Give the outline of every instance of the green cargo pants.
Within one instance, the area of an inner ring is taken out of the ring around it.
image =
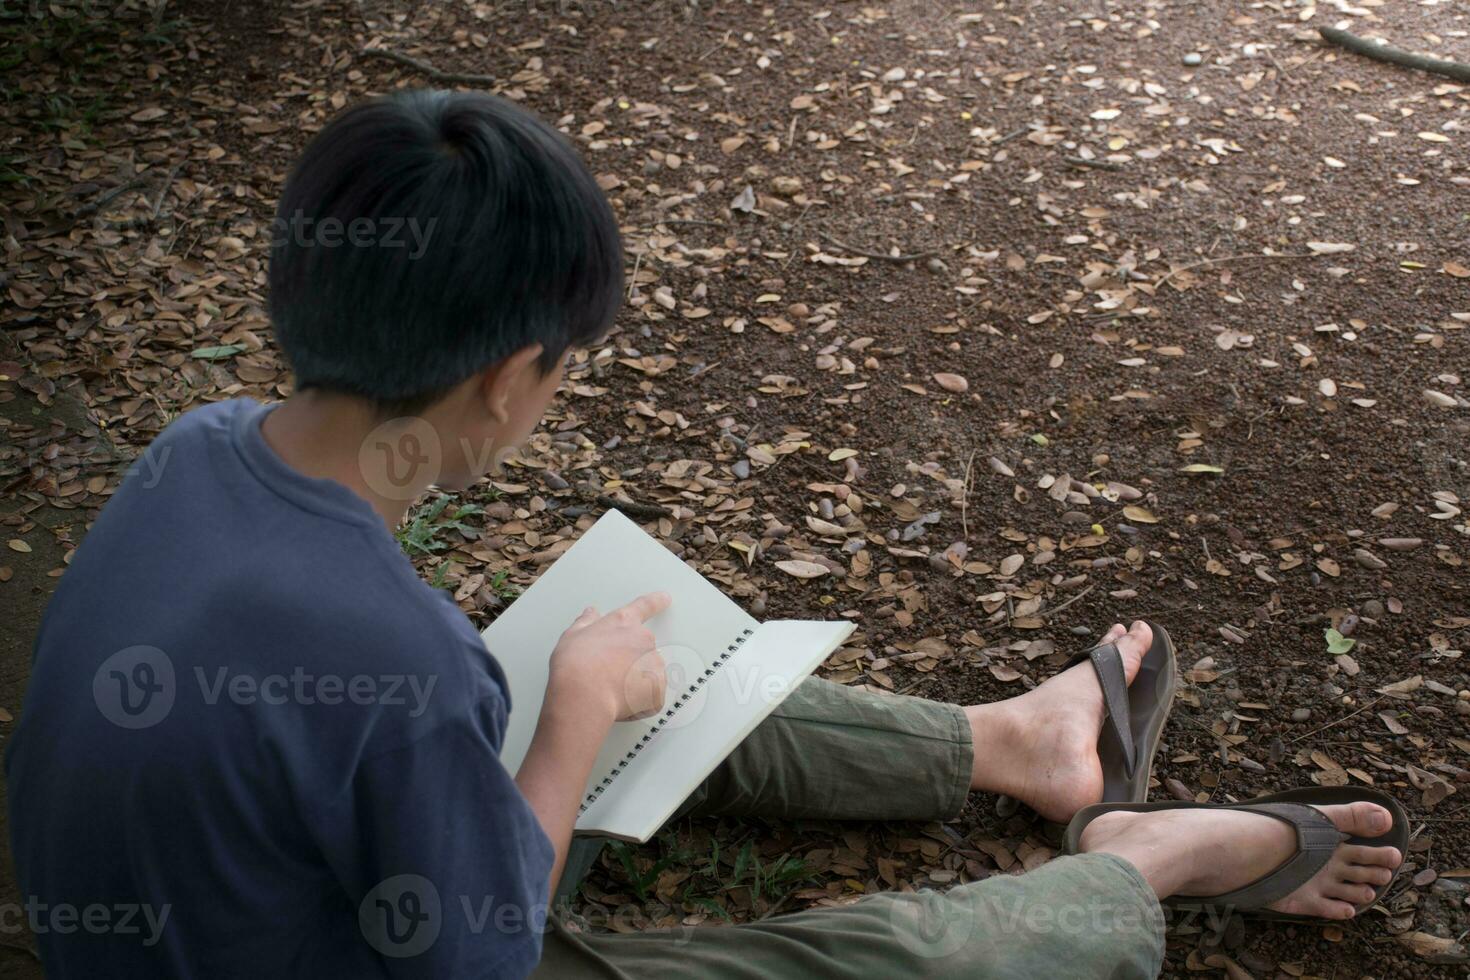
[[[666,928],[635,933],[578,933],[553,916],[535,980],[689,976],[703,980],[809,978],[1054,978],[1152,978],[1162,968],[1165,918],[1153,891],[1133,866],[1112,854],[1060,857],[1025,875],[999,875],[942,891],[869,895],[848,906],[783,914],[741,925]],[[967,795],[974,749],[968,725],[960,708],[916,698],[876,695],[810,677],[799,686],[691,796],[679,813],[864,820],[946,820],[958,814]],[[575,840],[559,894],[569,893],[590,866],[603,842],[581,837]]]

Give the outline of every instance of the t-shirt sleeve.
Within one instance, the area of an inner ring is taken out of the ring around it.
[[[407,978],[458,976],[520,978],[530,973],[539,960],[547,913],[548,880],[555,857],[551,842],[497,754],[505,722],[504,701],[490,695],[447,718],[407,746],[371,757],[360,762],[346,819],[337,823],[342,833],[327,857],[354,902],[363,939],[379,953],[390,976]]]

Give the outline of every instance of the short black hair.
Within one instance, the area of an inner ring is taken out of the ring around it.
[[[298,389],[313,387],[367,398],[384,414],[413,414],[470,376],[534,342],[544,346],[540,369],[550,372],[569,348],[592,342],[609,329],[622,299],[623,263],[617,220],[605,195],[569,141],[544,121],[508,101],[483,93],[415,90],[365,102],[339,113],[308,145],[285,183],[273,229],[269,271],[269,311],[280,345],[295,372]]]

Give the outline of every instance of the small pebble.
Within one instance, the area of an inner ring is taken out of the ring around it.
[[[743,480],[749,478],[750,474],[750,464],[748,460],[744,459],[739,459],[732,466],[732,473],[739,479]]]
[[[1291,720],[1295,722],[1304,722],[1310,719],[1312,713],[1310,708],[1299,708],[1293,710],[1291,714]]]
[[[1187,66],[1193,67],[1201,65],[1203,59],[1201,54],[1197,52],[1189,52],[1183,56],[1183,64]]]

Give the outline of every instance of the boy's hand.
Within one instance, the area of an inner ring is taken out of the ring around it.
[[[672,598],[665,592],[646,594],[610,614],[600,616],[594,607],[587,608],[562,635],[551,657],[547,700],[569,698],[591,709],[600,706],[608,710],[610,720],[623,721],[646,717],[663,708],[666,685],[665,663],[655,648],[655,636],[643,623],[669,607]]]

